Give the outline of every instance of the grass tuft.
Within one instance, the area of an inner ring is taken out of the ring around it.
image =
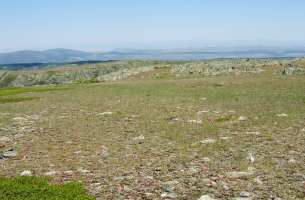
[[[75,183],[73,182],[65,184],[60,185],[50,184],[46,178],[38,177],[17,177],[13,178],[0,178],[0,194],[1,200],[43,200],[41,199],[50,200],[94,200],[95,198],[88,195],[85,190],[83,186],[79,183]]]

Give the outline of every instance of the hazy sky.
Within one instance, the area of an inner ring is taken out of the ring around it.
[[[305,43],[305,0],[300,0],[0,0],[0,51],[8,51],[20,49],[43,49],[60,47],[90,50],[102,50],[116,48],[172,48],[199,47],[206,44],[220,44],[230,41],[232,45],[246,41],[253,44],[270,44],[279,42],[286,43]]]

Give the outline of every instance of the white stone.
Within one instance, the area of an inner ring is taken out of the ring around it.
[[[145,138],[145,136],[143,135],[139,135],[141,136],[135,137],[132,139],[135,141],[144,140]]]
[[[99,113],[96,115],[100,116],[111,115],[114,113],[112,112],[104,112],[103,113]]]
[[[252,195],[250,193],[246,191],[243,191],[240,193],[240,197],[250,197]]]
[[[79,171],[81,173],[90,173],[90,171],[85,169],[79,168],[81,169],[76,170]]]
[[[255,157],[254,157],[253,153],[248,153],[247,159],[251,162],[253,163],[255,161]]]
[[[208,195],[204,195],[202,196],[197,200],[217,200],[213,198]]]
[[[186,122],[191,123],[198,124],[202,124],[202,120],[189,120]]]
[[[248,119],[249,118],[245,116],[241,116],[237,119],[240,121],[247,121]]]
[[[22,176],[32,176],[32,172],[28,170],[26,170],[22,172],[19,174]]]
[[[214,139],[206,139],[199,142],[202,144],[212,144],[216,142],[216,140]]]
[[[17,152],[14,150],[10,150],[12,151],[7,151],[3,153],[3,156],[7,158],[10,158],[17,157]]]
[[[55,171],[50,171],[48,172],[47,172],[43,175],[48,176],[54,176],[58,173]]]
[[[279,114],[276,116],[281,117],[288,117],[288,115],[284,113],[280,113],[282,114]]]
[[[255,173],[251,171],[246,172],[244,171],[239,172],[235,171],[236,172],[228,172],[227,175],[229,178],[233,178],[237,179],[242,178],[246,178],[253,175]]]

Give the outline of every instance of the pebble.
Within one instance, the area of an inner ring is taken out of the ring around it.
[[[214,139],[206,139],[199,142],[202,144],[212,144],[216,142],[216,140]]]
[[[284,113],[280,113],[282,114],[279,114],[276,116],[281,117],[288,117],[288,115]]]
[[[208,195],[204,195],[202,196],[197,200],[217,200]]]
[[[253,153],[248,153],[247,160],[248,160],[253,163],[255,161],[255,157],[254,157]]]
[[[198,124],[202,124],[202,120],[189,120],[186,122],[191,123]]]
[[[19,174],[22,176],[32,176],[32,172],[28,170],[26,170],[22,172]]]
[[[245,116],[241,116],[237,119],[240,121],[247,121],[248,119],[249,118]]]
[[[18,134],[17,134],[14,136],[16,140],[17,139],[24,137],[24,134],[20,133]]]
[[[211,111],[207,110],[201,110],[203,111],[198,111],[197,113],[198,115],[206,113],[209,113]]]
[[[139,135],[141,136],[135,137],[132,139],[135,144],[140,144],[144,143],[145,138],[144,135]]]
[[[0,138],[0,142],[6,143],[11,141],[11,139],[9,137],[3,136],[1,137]]]
[[[47,172],[43,175],[48,176],[54,176],[58,173],[55,171],[50,171],[48,172]]]
[[[254,180],[257,184],[262,185],[263,185],[263,184],[262,180],[258,177],[257,176]]]
[[[246,191],[243,191],[240,193],[240,197],[250,197],[252,195],[250,193]]]
[[[74,172],[72,171],[64,171],[64,174],[70,176],[68,175],[73,175]]]
[[[6,158],[10,158],[17,157],[18,154],[17,153],[15,150],[10,150],[5,152],[4,151],[3,156]]]
[[[99,113],[96,115],[100,116],[111,115],[114,113],[112,112],[104,112],[103,113]]]
[[[251,171],[247,172],[243,171],[239,172],[235,171],[233,172],[228,172],[227,175],[229,178],[237,179],[242,178],[246,178],[251,176],[255,173]]]
[[[109,156],[110,155],[109,150],[106,146],[101,146],[100,148],[100,152],[98,154],[103,158],[105,158]]]
[[[176,199],[177,198],[177,194],[173,192],[169,192],[171,193],[162,193],[161,196],[163,198]]]
[[[83,173],[90,173],[90,171],[85,169],[84,169],[81,168],[77,170],[78,172]]]

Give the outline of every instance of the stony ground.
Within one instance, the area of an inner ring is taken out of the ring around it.
[[[305,76],[281,76],[267,72],[256,74],[224,75],[209,77],[168,77],[168,70],[156,70],[155,75],[152,71],[121,82],[80,85],[59,86],[59,90],[40,92],[28,92],[6,98],[21,97],[28,101],[1,101],[0,106],[0,176],[30,175],[49,176],[56,182],[75,180],[84,182],[89,192],[93,194],[99,199],[239,199],[243,200],[256,199],[305,199]]]

